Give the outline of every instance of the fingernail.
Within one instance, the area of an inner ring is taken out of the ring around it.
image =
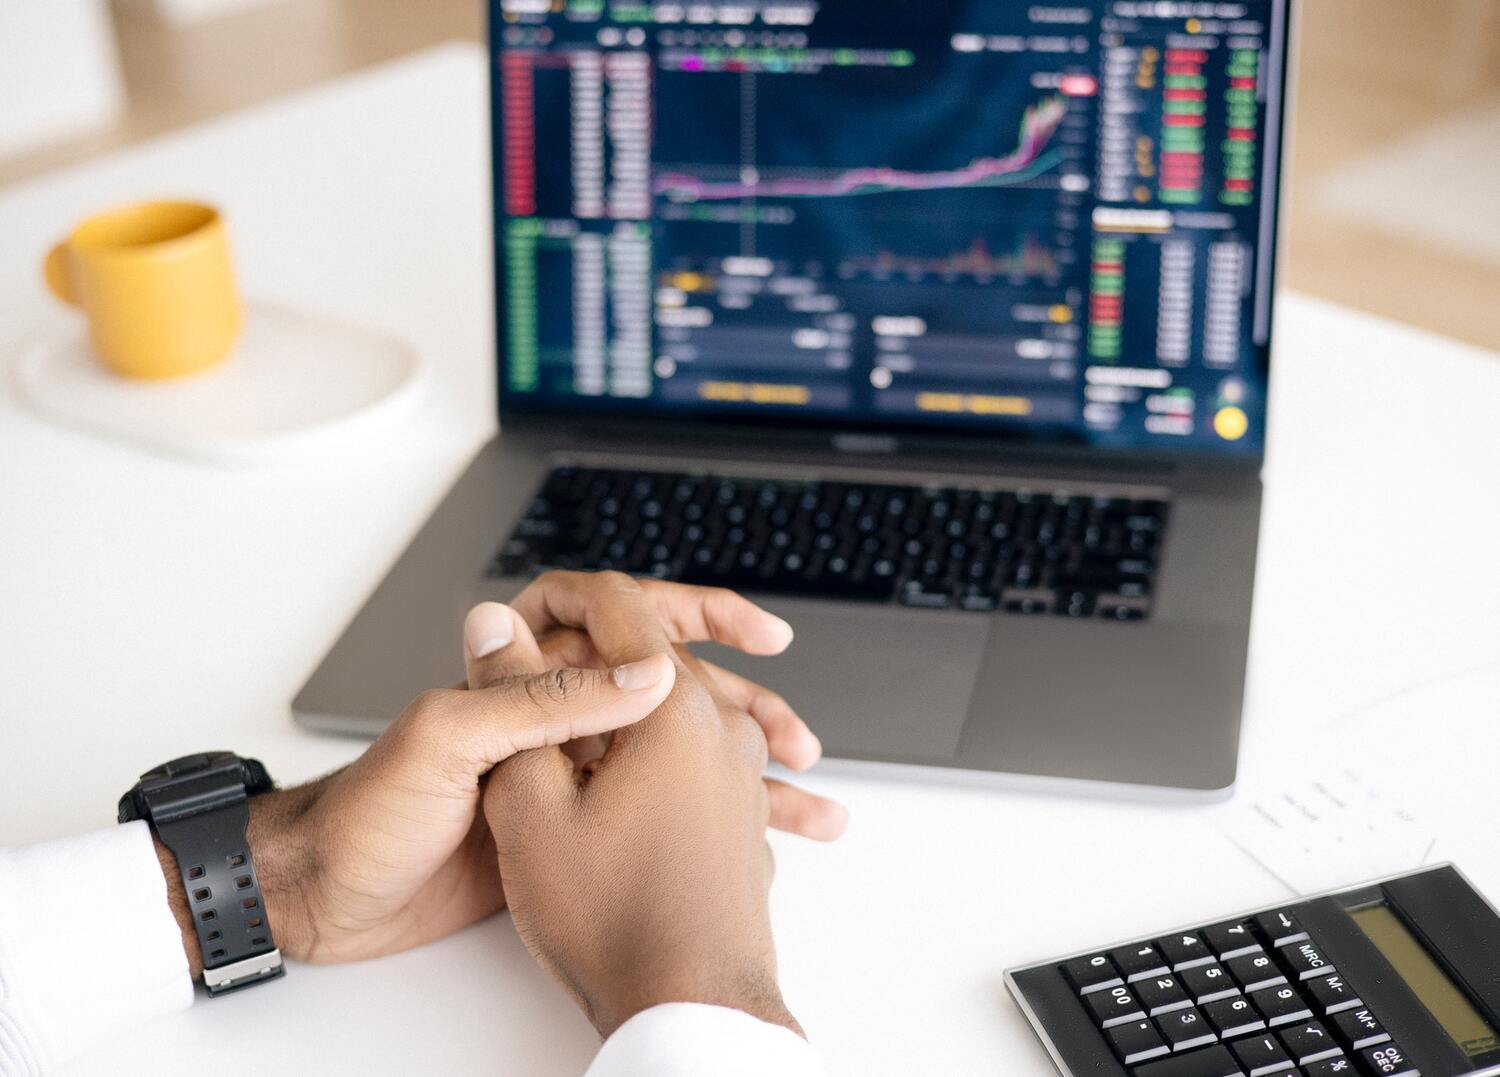
[[[789,646],[794,637],[794,630],[791,624],[785,620],[774,615],[771,615],[780,627],[787,646]]]
[[[670,666],[663,655],[657,655],[646,659],[614,667],[611,672],[612,681],[624,691],[639,691],[651,688],[659,684]]]
[[[513,616],[508,606],[493,602],[485,602],[474,607],[467,615],[464,628],[465,646],[471,658],[482,658],[510,644],[514,636]]]

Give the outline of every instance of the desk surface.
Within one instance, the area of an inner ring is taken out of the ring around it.
[[[404,334],[434,366],[434,389],[417,417],[354,449],[261,469],[222,470],[151,455],[49,425],[0,394],[0,845],[39,840],[111,822],[115,799],[144,766],[185,751],[224,746],[264,758],[282,782],[308,778],[348,761],[361,744],[302,733],[287,716],[291,696],[493,426],[484,59],[476,49],[453,46],[0,194],[0,368],[28,336],[70,317],[46,296],[35,268],[50,241],[91,208],[135,197],[177,192],[216,199],[227,208],[246,292]],[[808,784],[851,805],[850,833],[831,848],[775,836],[779,870],[772,902],[788,999],[837,1074],[1047,1073],[1047,1061],[1003,989],[1002,970],[1016,964],[1281,899],[1288,889],[1216,830],[1211,807],[1082,800],[1024,792],[990,781],[892,781],[832,767],[813,773]],[[1500,527],[1500,360],[1483,352],[1290,294],[1280,300],[1273,417],[1241,785],[1270,775],[1303,734],[1362,706],[1500,659],[1500,575],[1493,558]],[[77,1073],[193,1073],[212,1046],[254,1035],[261,1071],[579,1074],[596,1046],[586,1022],[534,966],[503,915],[434,946],[360,967],[298,968],[278,986],[200,1005],[119,1042],[77,1066]],[[1452,745],[1434,730],[1414,766],[1500,748],[1500,721],[1482,744]],[[1500,895],[1500,848],[1462,865],[1478,884]],[[1493,815],[1493,794],[1479,784],[1453,791]]]

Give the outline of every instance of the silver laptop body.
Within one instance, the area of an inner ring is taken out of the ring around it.
[[[776,524],[751,520],[746,565],[721,576],[794,624],[797,640],[783,657],[750,658],[712,647],[714,659],[782,692],[808,720],[831,758],[1003,773],[1009,777],[1219,793],[1234,783],[1259,520],[1289,13],[1286,0],[1217,4],[1113,1],[1029,6],[958,0],[916,5],[840,0],[661,5],[616,21],[609,6],[492,3],[500,433],[482,449],[295,698],[296,720],[316,730],[373,736],[420,690],[461,679],[460,620],[475,601],[512,598],[546,564],[620,568],[709,582],[721,578],[674,547],[664,560],[604,556],[600,542],[515,559],[561,472],[584,503],[638,476],[695,490],[841,492],[965,514],[955,556],[930,519],[878,523],[915,529],[927,545],[894,559],[889,594],[843,597],[778,567],[775,586],[753,583],[776,539]],[[1071,574],[1134,541],[1132,507],[1164,504],[1146,576],[1079,597]],[[1022,554],[977,527],[980,502],[1058,522],[1073,545],[1049,556],[1029,522]],[[987,592],[966,588],[974,535],[998,561]],[[1034,556],[1044,575],[1017,578],[1014,559]]]

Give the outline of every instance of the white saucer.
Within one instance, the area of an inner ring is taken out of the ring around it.
[[[420,398],[426,379],[420,357],[403,341],[392,336],[276,306],[247,303],[245,330],[227,360],[201,373],[164,381],[131,380],[113,374],[93,355],[82,320],[28,342],[16,366],[15,378],[20,397],[39,413],[66,424],[159,451],[218,462],[255,463],[326,449],[351,441],[407,412]]]

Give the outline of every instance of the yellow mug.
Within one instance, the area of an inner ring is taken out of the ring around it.
[[[151,379],[171,378],[208,368],[227,356],[242,328],[243,311],[233,278],[227,228],[218,209],[186,201],[152,201],[112,209],[88,218],[48,253],[44,266],[45,282],[60,299],[81,309],[87,317],[93,350],[112,370],[127,377]]]

